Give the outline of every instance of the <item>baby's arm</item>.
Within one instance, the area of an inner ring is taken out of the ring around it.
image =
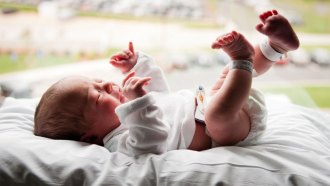
[[[161,68],[159,66],[155,65],[154,59],[142,52],[139,52],[139,56],[136,64],[131,71],[135,71],[135,76],[140,77],[151,77],[151,79],[149,83],[145,88],[148,92],[152,91],[161,92],[170,92],[169,87],[163,72]]]
[[[129,50],[125,50],[125,51],[118,53],[112,56],[110,62],[112,65],[120,70],[124,73],[130,72],[134,71],[136,77],[150,77],[153,79],[147,84],[149,85],[144,87],[147,92],[153,91],[162,92],[169,92],[169,88],[165,77],[161,69],[156,65],[151,57],[141,52],[135,52],[133,46],[134,45],[130,42],[129,46]]]
[[[117,151],[124,153],[130,156],[133,156],[148,153],[160,154],[167,151],[167,138],[169,130],[169,126],[163,118],[163,114],[161,109],[155,104],[155,93],[150,93],[118,107],[117,106],[116,112],[123,126],[127,127],[130,131],[123,134],[118,141]]]

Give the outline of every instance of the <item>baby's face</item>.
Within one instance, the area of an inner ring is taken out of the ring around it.
[[[127,101],[127,98],[122,94],[121,87],[113,82],[109,82],[101,80],[88,78],[79,76],[71,79],[67,80],[66,86],[70,86],[82,89],[78,92],[80,92],[84,95],[87,102],[86,107],[82,110],[84,110],[84,116],[87,123],[91,124],[91,129],[85,133],[86,135],[90,135],[97,138],[98,141],[102,140],[104,136],[120,125],[119,119],[115,113],[116,107]]]

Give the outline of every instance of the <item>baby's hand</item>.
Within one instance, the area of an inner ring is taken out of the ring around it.
[[[133,100],[140,97],[144,96],[147,92],[143,89],[143,86],[147,85],[151,79],[151,77],[138,77],[134,76],[135,74],[135,72],[131,72],[124,78],[123,83],[123,88],[122,88],[124,96],[128,98],[129,100]]]
[[[131,70],[135,65],[137,61],[138,56],[137,53],[134,52],[134,50],[132,42],[129,42],[129,49],[118,53],[112,56],[110,60],[110,64],[122,71],[122,73],[125,73]]]

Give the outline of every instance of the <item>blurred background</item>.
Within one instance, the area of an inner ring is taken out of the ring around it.
[[[301,42],[301,47],[297,50],[288,54],[284,59],[275,64],[273,68],[262,76],[253,79],[253,86],[264,91],[268,96],[309,107],[316,108],[330,113],[330,0],[224,0],[47,0],[0,0],[0,87],[1,99],[6,96],[21,98],[39,97],[51,84],[63,77],[76,74],[114,80],[120,82],[123,76],[115,69],[108,64],[109,59],[112,54],[127,48],[129,40],[133,42],[136,50],[143,51],[153,56],[157,64],[162,67],[173,91],[185,88],[193,89],[200,84],[210,87],[219,75],[221,70],[228,61],[228,57],[223,52],[210,49],[211,44],[218,36],[234,29],[244,34],[251,43],[257,44],[264,37],[255,30],[259,14],[267,10],[276,9],[288,18],[296,31]]]

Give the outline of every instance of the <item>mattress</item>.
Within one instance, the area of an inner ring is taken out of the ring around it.
[[[134,157],[129,157],[120,153],[111,153],[101,146],[80,142],[64,140],[55,140],[33,135],[33,116],[38,99],[24,99],[6,98],[0,110],[0,185],[96,185],[139,185],[144,186],[153,185],[249,185],[253,186],[262,185],[330,185],[330,115],[316,109],[307,108],[287,102],[280,102],[266,96],[266,102],[269,113],[266,131],[258,142],[254,146],[239,147],[235,146],[219,147],[199,152],[188,150],[174,150],[160,155],[150,154],[145,154]]]

